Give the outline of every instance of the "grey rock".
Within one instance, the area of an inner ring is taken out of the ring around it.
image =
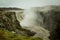
[[[24,29],[20,26],[20,22],[18,21],[16,17],[16,13],[19,12],[19,10],[14,9],[10,10],[12,9],[5,8],[5,10],[4,10],[0,8],[0,9],[4,11],[0,11],[0,27],[1,29],[5,29],[12,32],[13,31],[18,34],[21,34],[27,36],[33,36],[35,33],[36,35],[36,33],[26,29]],[[8,9],[8,11],[6,10]],[[15,11],[14,12],[14,10],[15,10]],[[16,11],[17,11],[18,12],[16,12]],[[31,33],[31,34],[30,35],[30,33]]]

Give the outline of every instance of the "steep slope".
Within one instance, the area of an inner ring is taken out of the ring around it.
[[[42,40],[42,39],[38,37],[34,38],[21,35],[22,34],[17,34],[10,32],[9,31],[4,29],[0,29],[0,40]]]
[[[2,11],[0,13],[0,28],[5,29],[11,31],[15,32],[13,33],[21,34],[27,36],[32,36],[36,33],[29,30],[23,29],[20,25],[16,17],[16,13],[14,12],[10,12],[6,11],[8,12]]]

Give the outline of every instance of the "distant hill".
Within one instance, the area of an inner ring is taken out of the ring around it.
[[[24,9],[13,7],[0,7],[0,11],[9,10],[24,10]]]

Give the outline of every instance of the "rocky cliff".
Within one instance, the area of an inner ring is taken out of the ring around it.
[[[10,11],[6,11],[6,8],[4,11],[0,11],[0,27],[1,29],[5,29],[12,32],[13,30],[14,33],[21,34],[27,36],[32,36],[36,33],[29,30],[25,29],[24,29],[21,27],[19,22],[16,17],[16,12],[10,12],[12,11],[8,12]],[[14,10],[15,10],[15,9],[14,8]]]

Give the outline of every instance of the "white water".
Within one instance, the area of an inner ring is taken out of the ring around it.
[[[40,14],[41,13],[36,12],[39,10],[37,9],[31,8],[33,9],[26,9],[24,12],[24,18],[20,23],[20,25],[24,28],[28,29],[32,31],[35,31],[37,34],[33,37],[40,37],[44,39],[42,40],[48,40],[49,33],[50,32],[39,25],[43,24],[43,19]]]

